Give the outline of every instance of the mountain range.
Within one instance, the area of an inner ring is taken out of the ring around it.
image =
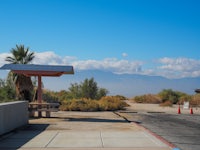
[[[109,95],[122,95],[130,98],[135,96],[137,95],[150,94],[156,94],[163,90],[164,89],[170,89],[187,93],[188,94],[195,94],[194,90],[198,88],[200,88],[200,77],[192,78],[191,78],[170,79],[159,76],[137,75],[139,74],[117,74],[105,71],[97,70],[85,70],[83,71],[78,71],[73,75],[65,75],[59,78],[44,78],[43,80],[45,87],[46,88],[52,90],[58,91],[63,89],[66,90],[69,88],[72,83],[78,83],[82,82],[87,78],[89,79],[93,77],[96,82],[97,82],[98,86],[98,87],[105,88],[109,91]]]

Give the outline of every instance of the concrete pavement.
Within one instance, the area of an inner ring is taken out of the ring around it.
[[[29,119],[29,124],[25,127],[17,130],[5,136],[0,138],[0,149],[19,149],[23,150],[30,149],[36,150],[39,149],[49,150],[54,149],[63,150],[61,149],[79,150],[83,150],[87,149],[92,150],[113,150],[119,149],[122,150],[137,150],[135,149],[142,150],[168,150],[172,149],[171,147],[154,136],[139,126],[135,124],[127,122],[126,120],[112,112],[57,112],[52,115],[54,117],[52,118]]]

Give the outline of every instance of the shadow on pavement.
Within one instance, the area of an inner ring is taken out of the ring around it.
[[[3,150],[12,150],[17,149],[21,147],[45,130],[49,125],[50,124],[29,124],[21,128],[15,130],[9,133],[5,134],[1,136],[0,137],[0,149]]]
[[[43,131],[50,125],[48,124],[29,124],[22,130],[24,131],[28,130],[29,131]]]
[[[94,118],[68,118],[68,121],[77,122],[103,122],[107,123],[105,122],[112,123],[127,123],[127,121],[125,120],[120,120],[112,119],[108,119]]]

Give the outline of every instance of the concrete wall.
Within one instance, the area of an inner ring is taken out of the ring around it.
[[[28,124],[28,102],[24,101],[18,101],[16,102],[0,103],[0,135],[1,135],[19,127],[24,125]]]

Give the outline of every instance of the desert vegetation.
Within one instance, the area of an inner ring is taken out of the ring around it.
[[[12,87],[6,80],[0,79],[0,102],[6,102],[13,101],[17,100],[15,94],[15,89],[12,88]]]
[[[79,83],[72,83],[68,90],[62,90],[58,92],[51,91],[43,89],[43,101],[48,102],[56,102],[61,104],[59,109],[63,111],[108,111],[121,110],[128,106],[124,100],[128,98],[121,95],[111,96],[107,96],[108,92],[108,90],[107,89],[98,87],[97,83],[93,78],[89,79],[85,79],[83,82]],[[0,102],[5,102],[18,100],[15,90],[14,85],[10,85],[9,80],[2,80],[1,78],[0,83]]]
[[[189,95],[185,93],[179,91],[175,91],[171,89],[165,89],[163,90],[157,94],[148,94],[137,96],[135,96],[132,100],[137,103],[145,103],[160,104],[160,106],[172,106],[174,104],[183,104],[184,102],[189,101],[191,106],[199,106],[200,104],[200,94]]]
[[[127,103],[126,103],[118,98],[119,97],[113,96],[107,96],[103,97],[99,100],[81,99],[80,100],[76,99],[65,101],[63,101],[61,107],[60,105],[60,110],[69,111],[108,111],[121,110],[128,106]]]
[[[108,92],[108,90],[103,88],[98,87],[97,82],[92,78],[90,79],[86,79],[82,82],[78,84],[79,83],[74,83],[69,87],[68,91],[63,90],[59,92],[55,92],[47,91],[44,92],[43,97],[44,100],[49,102],[49,99],[52,103],[52,100],[60,102],[60,110],[65,111],[111,111],[123,109],[128,106],[125,101],[126,97],[120,95],[112,96],[107,96]]]

